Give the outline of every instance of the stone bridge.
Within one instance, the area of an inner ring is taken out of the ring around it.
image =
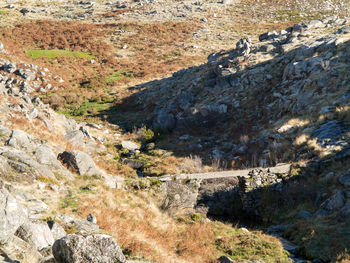
[[[259,202],[257,202],[259,189],[266,187],[281,187],[282,181],[290,176],[291,164],[280,164],[274,167],[213,172],[206,173],[186,174],[166,175],[159,178],[163,183],[161,187],[161,191],[164,197],[163,199],[162,208],[176,215],[182,215],[194,213],[201,213],[216,217],[235,217],[237,213],[246,213],[252,216],[258,216],[259,214],[257,207]]]
[[[262,168],[255,168],[239,170],[222,171],[202,173],[186,174],[165,175],[160,177],[159,179],[164,182],[167,181],[174,180],[199,179],[203,180],[214,179],[224,178],[237,177],[245,177],[249,178],[249,173],[253,170],[254,170],[258,169],[267,172],[265,173],[278,174],[284,174],[289,173],[291,166],[291,164],[278,164],[274,167]]]

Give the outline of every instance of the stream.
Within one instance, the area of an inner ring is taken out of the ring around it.
[[[271,234],[274,236],[279,239],[284,249],[290,252],[290,259],[297,263],[305,263],[309,262],[305,259],[299,257],[294,254],[294,252],[298,247],[298,246],[280,236],[281,235],[275,235]]]
[[[288,251],[290,254],[290,259],[297,263],[304,263],[311,262],[307,260],[297,256],[295,253],[295,252],[299,247],[299,246],[282,237],[282,235],[283,229],[287,226],[285,225],[277,225],[275,226],[271,226],[267,229],[266,233],[277,238],[281,243],[284,249]]]

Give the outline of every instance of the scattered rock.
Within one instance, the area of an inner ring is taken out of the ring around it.
[[[222,257],[218,258],[218,261],[221,263],[234,263],[234,261],[228,257],[226,256],[220,256]]]
[[[32,147],[32,141],[29,135],[23,131],[21,130],[14,130],[13,129],[12,134],[7,144],[8,145],[15,148],[19,149],[24,148],[28,148]]]
[[[66,227],[73,229],[82,234],[93,234],[98,232],[99,230],[99,226],[96,224],[87,220],[84,220],[78,219],[74,217],[61,214],[62,215],[57,216],[57,219],[60,220],[61,224]]]
[[[131,141],[122,141],[122,143],[121,143],[123,148],[133,152],[140,149],[140,146],[137,144]]]
[[[87,217],[87,221],[88,221],[94,224],[97,224],[97,220],[95,216],[93,214],[89,214]]]

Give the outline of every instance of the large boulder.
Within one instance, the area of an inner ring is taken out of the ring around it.
[[[348,171],[339,178],[339,182],[346,187],[349,187],[350,185],[350,170]]]
[[[20,238],[28,243],[38,250],[40,250],[49,246],[53,245],[54,241],[54,239],[52,233],[46,222],[40,221],[28,221],[24,223],[24,224],[20,226],[16,232],[16,236],[20,237]]]
[[[19,173],[27,173],[35,178],[41,176],[54,178],[54,175],[48,167],[41,165],[37,162],[30,156],[22,150],[15,149],[11,147],[0,147],[0,156],[5,157],[7,165],[14,170]],[[0,161],[5,161],[2,157]],[[1,166],[6,165],[4,162]],[[10,170],[5,171],[9,172]]]
[[[6,143],[10,146],[17,148],[25,148],[30,149],[33,145],[32,139],[30,137],[27,133],[21,130],[13,130],[10,138],[8,142]]]
[[[111,237],[107,235],[100,234],[85,236],[72,234],[65,237],[56,241],[53,246],[52,249],[54,257],[57,263],[88,263],[92,262],[97,263],[125,263],[126,260],[120,248],[115,240]]]
[[[64,229],[61,225],[56,222],[52,220],[49,220],[47,223],[51,231],[52,235],[55,241],[56,240],[62,238],[67,235]]]
[[[135,151],[140,149],[140,146],[137,144],[131,141],[122,141],[122,143],[121,143],[123,148],[128,150],[131,151]]]
[[[61,214],[57,216],[57,218],[65,228],[75,229],[78,232],[82,234],[88,235],[89,234],[94,234],[98,232],[99,230],[99,226],[95,223],[87,220],[79,219],[78,219],[74,217],[62,214]]]
[[[166,111],[160,110],[155,116],[154,120],[153,121],[153,126],[155,129],[159,129],[165,132],[170,131],[174,129],[176,125],[176,120],[173,114],[165,112]]]
[[[28,243],[18,237],[14,236],[13,237],[10,242],[6,244],[1,246],[1,250],[0,261],[2,263],[8,262],[9,263],[25,263],[42,262],[42,255]]]
[[[172,214],[190,214],[194,212],[194,208],[197,203],[197,199],[199,194],[200,182],[196,180],[185,180],[183,181],[179,180],[174,181],[169,181],[161,185],[161,191],[164,195],[164,199],[162,205],[162,209],[166,210]]]
[[[96,167],[95,163],[89,155],[83,152],[77,150],[74,150],[70,151],[66,151],[58,155],[58,159],[70,169],[75,172],[81,175],[100,175],[101,173]]]
[[[343,207],[345,203],[345,199],[344,194],[342,191],[338,190],[336,193],[326,200],[321,204],[321,208],[323,208],[329,211],[331,211],[342,208]]]
[[[41,145],[36,148],[34,152],[34,156],[35,156],[37,161],[42,165],[51,169],[51,171],[55,172],[56,174],[60,174],[65,176],[68,177],[72,177],[72,175],[57,159],[57,154],[55,154],[51,147],[47,145]]]
[[[0,244],[7,243],[11,239],[18,228],[20,226],[26,221],[28,216],[27,211],[8,191],[5,187],[4,183],[0,179]]]
[[[63,167],[61,163],[57,160],[57,156],[49,146],[45,145],[41,145],[35,149],[34,154],[34,155],[39,163],[45,165],[47,165],[56,169],[63,169]]]
[[[70,131],[65,135],[65,139],[72,144],[79,147],[84,147],[84,133],[80,130],[76,130],[74,131]]]

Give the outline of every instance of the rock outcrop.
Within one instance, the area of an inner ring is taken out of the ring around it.
[[[126,260],[120,248],[117,243],[112,237],[105,235],[99,234],[94,235],[85,236],[79,235],[69,235],[63,238],[56,241],[55,242],[52,249],[54,257],[57,263],[88,263],[92,262],[101,263],[111,262],[120,263],[125,263]]]
[[[279,32],[273,31],[261,35],[259,43],[248,38],[238,41],[235,49],[211,54],[206,65],[191,68],[174,73],[173,76],[152,84],[152,89],[144,89],[137,94],[140,107],[144,110],[150,123],[156,128],[161,124],[168,126],[160,128],[172,129],[180,133],[192,136],[186,145],[191,145],[190,150],[199,154],[204,152],[214,159],[223,159],[229,163],[242,163],[254,166],[272,166],[276,163],[275,156],[279,156],[277,162],[288,162],[287,154],[278,154],[286,148],[294,148],[293,142],[304,130],[310,140],[315,140],[322,148],[321,154],[329,154],[349,148],[348,141],[341,138],[347,135],[350,126],[339,117],[328,121],[318,121],[317,116],[329,116],[333,114],[345,113],[349,100],[347,75],[343,73],[349,69],[347,53],[350,37],[346,20],[334,16],[307,22],[302,22]],[[300,116],[310,116],[311,120],[307,124],[297,123],[291,125],[289,121]],[[243,127],[249,134],[249,140],[241,140],[246,134],[241,133]],[[296,153],[298,158],[303,158],[304,150]],[[175,146],[182,142],[179,138],[172,141]],[[229,135],[228,130],[235,132]]]
[[[8,192],[3,181],[0,180],[0,245],[9,242],[13,237],[18,228],[26,221],[28,217],[28,213],[26,208]]]
[[[39,251],[47,247],[52,246],[54,242],[54,238],[51,231],[46,222],[38,221],[27,221],[18,228],[15,234],[23,240],[30,244],[32,247]]]

